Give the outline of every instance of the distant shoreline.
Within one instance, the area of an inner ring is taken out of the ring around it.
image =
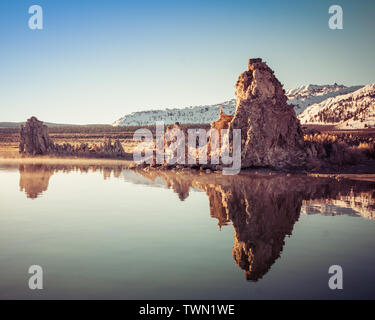
[[[88,158],[60,157],[46,156],[25,157],[13,152],[11,153],[2,151],[0,154],[0,165],[10,166],[25,165],[44,165],[89,166],[107,166],[111,167],[120,166],[124,170],[130,170],[135,168],[135,164],[132,160],[112,159]],[[367,163],[344,167],[340,173],[334,170],[327,172],[317,172],[297,171],[293,172],[283,171],[279,171],[269,168],[256,168],[242,169],[240,174],[245,174],[266,175],[271,177],[275,175],[297,175],[302,174],[308,176],[319,178],[329,178],[337,180],[347,179],[351,180],[370,181],[375,182],[375,160],[369,160]],[[166,171],[173,171],[178,172],[181,170],[175,169]],[[156,171],[161,170],[157,168],[152,168],[151,170]],[[197,170],[192,170],[192,172],[197,172]],[[148,166],[146,170],[150,170]],[[203,171],[201,174],[205,174]]]
[[[0,164],[9,165],[31,164],[84,165],[122,166],[126,169],[136,166],[132,158],[126,159],[117,158],[113,159],[92,157],[93,158],[86,158],[47,156],[26,157],[18,153],[19,137],[18,131],[13,128],[6,130],[4,129],[0,130]],[[137,127],[119,127],[115,128],[107,126],[103,127],[86,127],[83,132],[81,127],[71,127],[49,128],[51,138],[57,143],[61,144],[68,143],[75,145],[83,143],[95,144],[99,144],[103,142],[105,138],[119,139],[126,153],[132,154],[138,142],[133,140],[133,135]],[[357,145],[362,142],[369,142],[373,143],[375,140],[375,129],[347,130],[335,130],[328,126],[322,126],[314,125],[310,126],[302,126],[305,136],[319,132],[340,137],[351,144]],[[315,175],[333,175],[347,178],[366,179],[375,180],[371,175],[375,174],[375,158],[355,165],[342,167],[338,167],[334,169],[318,170],[314,172],[301,171],[300,173]],[[240,171],[244,173],[249,172],[256,172],[277,173],[277,170],[267,169],[258,169],[254,168]],[[283,173],[289,173],[293,174],[298,173],[293,171],[286,171]],[[160,170],[157,168],[151,168],[151,170]],[[187,129],[192,126],[186,125]],[[154,130],[150,129],[155,134]]]

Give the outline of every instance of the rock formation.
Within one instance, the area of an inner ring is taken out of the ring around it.
[[[113,145],[110,138],[106,140],[102,144],[98,145],[94,144],[90,145],[86,143],[82,143],[78,145],[73,145],[68,143],[60,144],[54,144],[49,135],[47,126],[45,125],[35,117],[32,117],[27,120],[26,124],[21,126],[20,133],[20,137],[19,152],[23,154],[34,156],[35,155],[71,156],[94,157],[124,158],[128,156],[125,152],[120,141],[116,139]]]
[[[236,84],[236,110],[234,116],[226,115],[221,109],[219,119],[211,123],[211,128],[216,129],[220,132],[224,129],[229,129],[229,150],[233,150],[233,129],[241,129],[241,168],[258,167],[289,168],[299,168],[308,166],[314,156],[313,152],[308,153],[305,147],[302,129],[292,106],[288,104],[284,89],[275,76],[273,71],[259,58],[249,60],[248,70],[240,75]],[[212,137],[208,143],[208,160],[217,154],[218,149],[212,145]],[[219,138],[219,148],[222,143],[220,133]],[[174,128],[182,129],[178,124]],[[213,165],[214,169],[220,167]],[[168,128],[165,135],[168,136]],[[164,146],[168,147],[167,141]],[[172,140],[169,144],[174,143]]]
[[[60,144],[55,144],[54,148],[50,154],[57,156],[72,156],[91,157],[95,157],[106,158],[104,157],[113,158],[122,158],[126,156],[126,154],[119,140],[115,140],[113,144],[110,138],[104,141],[104,143],[98,145],[96,144],[90,145],[86,143],[82,143],[78,145],[72,145],[68,143]]]
[[[229,123],[233,120],[234,116],[225,114],[223,111],[222,107],[220,110],[219,119],[211,123],[211,128],[214,129],[218,130],[220,133],[222,129],[228,129],[229,127]]]
[[[300,167],[305,164],[306,154],[304,150],[303,134],[300,125],[299,121],[296,116],[293,106],[288,105],[284,89],[275,76],[273,72],[260,58],[249,60],[248,71],[243,72],[239,77],[236,84],[236,111],[233,119],[229,125],[230,130],[235,129],[241,129],[241,164],[242,168],[253,167],[264,167],[268,166],[276,168],[293,167]]]
[[[166,130],[164,140],[164,150],[167,159],[181,159],[185,161],[177,161],[185,167],[218,170],[224,170],[229,168],[226,164],[232,161],[233,173],[237,173],[239,168],[266,167],[277,169],[306,169],[311,171],[336,168],[357,163],[363,158],[342,144],[332,141],[317,141],[305,139],[298,119],[295,113],[293,106],[288,104],[285,91],[273,72],[261,58],[249,59],[248,70],[240,74],[236,83],[236,110],[234,116],[225,114],[221,108],[219,119],[211,123],[211,129],[216,129],[220,133],[209,132],[204,143],[200,143],[198,148],[188,145],[187,132],[192,133],[191,129],[187,130],[178,123]],[[174,129],[180,129],[186,138],[178,140],[174,133]],[[241,139],[238,143],[234,138],[234,130],[241,130]],[[172,162],[165,160],[164,165],[168,167],[177,167],[176,161]],[[193,156],[205,159],[202,155],[206,155],[208,161],[194,162]],[[178,156],[172,147],[185,151],[185,155]],[[226,128],[228,136],[222,136],[221,131]],[[196,145],[200,142],[197,137]],[[150,148],[155,151],[153,144]],[[154,158],[153,165],[157,164]],[[241,161],[237,161],[239,157]]]
[[[24,153],[28,155],[44,155],[50,152],[54,149],[54,145],[52,140],[50,139],[47,126],[45,125],[35,117],[31,117],[31,118],[27,120],[26,124],[21,126],[20,133],[20,140],[19,149],[20,153]]]
[[[221,131],[224,129],[228,129],[230,124],[234,117],[235,116],[225,114],[222,108],[220,110],[219,119],[211,123],[211,129],[216,129],[219,133],[219,147],[221,147]],[[209,146],[209,151],[210,153],[211,149]]]
[[[177,162],[181,164],[183,162],[187,165],[188,145],[188,139],[187,130],[181,126],[179,122],[177,122],[172,126],[167,126],[165,131],[164,138],[164,146],[165,160],[164,165],[168,166],[169,165],[176,165]]]

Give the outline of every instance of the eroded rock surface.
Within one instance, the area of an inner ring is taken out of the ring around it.
[[[188,144],[187,131],[191,133],[192,129],[187,130],[177,122],[173,127],[168,127],[165,133],[163,146],[157,149],[165,152],[166,160],[155,161],[155,146],[151,145],[148,150],[152,149],[154,160],[144,162],[154,166],[163,164],[171,169],[177,166],[215,170],[233,169],[229,174],[237,173],[239,168],[264,167],[286,170],[304,170],[315,171],[329,169],[338,169],[342,166],[355,164],[365,160],[367,156],[354,151],[344,144],[338,142],[304,137],[300,123],[296,116],[293,106],[288,104],[288,100],[282,85],[272,71],[261,58],[249,59],[248,70],[240,74],[236,83],[236,110],[234,116],[226,114],[221,110],[218,120],[211,123],[211,129],[204,138],[196,140],[196,144],[199,148],[194,147],[194,137]],[[240,130],[240,141],[237,141],[234,130]],[[222,129],[228,129],[228,136],[221,136]],[[196,128],[196,132],[202,136],[199,132],[205,129]],[[193,161],[197,156],[204,161]],[[179,135],[183,135],[182,139],[177,139]],[[182,152],[179,156],[176,149]],[[204,139],[204,143],[197,143]],[[170,163],[167,159],[173,159]]]
[[[186,129],[180,125],[177,121],[173,126],[167,126],[164,136],[164,147],[165,159],[164,164],[165,166],[172,165],[176,165],[176,163],[181,163],[188,164],[188,137]]]
[[[45,125],[35,117],[31,117],[31,118],[27,120],[26,124],[21,126],[20,133],[20,142],[19,149],[20,153],[24,153],[28,155],[44,155],[51,152],[54,148],[54,142],[50,139],[47,126]]]
[[[229,115],[224,113],[223,108],[220,109],[219,119],[211,123],[211,129],[215,129],[218,131],[219,135],[219,142],[218,147],[221,148],[222,143],[221,138],[222,134],[222,130],[227,129],[229,129],[229,126],[234,117],[235,116]],[[208,152],[212,153],[211,146],[211,139],[209,142],[208,148]]]
[[[117,138],[113,144],[110,138],[104,141],[104,143],[98,145],[96,144],[90,145],[86,143],[82,143],[78,145],[73,145],[68,143],[60,144],[55,144],[49,135],[47,126],[45,125],[34,116],[27,120],[25,125],[21,126],[20,133],[20,137],[19,152],[28,155],[42,155],[65,156],[99,157],[120,158],[128,157],[123,148],[121,143]]]
[[[221,108],[220,110],[219,119],[211,123],[211,128],[214,129],[218,130],[220,132],[224,129],[228,129],[229,127],[230,122],[233,120],[234,116],[230,115],[224,113],[223,109]]]
[[[268,166],[277,168],[294,167],[300,167],[305,165],[306,157],[306,153],[304,149],[303,133],[301,129],[299,121],[296,116],[293,106],[288,105],[284,89],[281,84],[275,76],[273,71],[260,58],[249,60],[248,71],[243,72],[237,80],[235,93],[237,98],[235,115],[229,125],[230,129],[241,129],[241,164],[242,168],[253,167],[263,167]]]

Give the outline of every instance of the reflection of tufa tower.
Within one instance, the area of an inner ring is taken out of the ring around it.
[[[237,265],[244,270],[247,281],[256,281],[262,278],[280,256],[285,244],[285,238],[291,235],[295,224],[299,217],[302,205],[309,199],[326,202],[330,199],[352,199],[356,196],[361,195],[370,201],[369,210],[375,207],[375,197],[372,196],[374,188],[373,183],[363,181],[355,183],[349,180],[340,181],[329,179],[317,178],[297,175],[288,177],[284,175],[244,175],[230,176],[195,174],[183,172],[156,171],[137,171],[140,175],[153,181],[158,177],[162,178],[166,183],[167,187],[172,188],[179,196],[181,200],[181,191],[186,197],[191,186],[205,192],[209,198],[210,216],[218,219],[219,229],[224,225],[232,223],[234,230],[234,243],[232,253]]]
[[[273,178],[249,178],[237,176],[229,182],[214,188],[210,186],[205,190],[210,200],[210,208],[215,208],[215,215],[219,220],[219,225],[232,221],[235,232],[233,250],[233,257],[239,267],[245,271],[247,280],[256,281],[264,276],[280,255],[284,245],[284,238],[292,233],[294,223],[298,220],[302,202],[302,197],[297,193],[290,192],[293,184],[292,180],[285,180],[285,177]]]
[[[233,252],[233,256],[238,266],[245,271],[247,279],[255,281],[263,277],[280,255],[284,245],[284,237],[291,234],[294,224],[298,219],[302,202],[302,194],[291,192],[296,184],[295,179],[287,179],[283,176],[277,177],[251,177],[239,175],[234,177],[211,175],[203,175],[187,173],[176,174],[169,171],[138,171],[141,175],[152,180],[159,176],[165,181],[168,188],[173,188],[180,198],[182,189],[186,195],[190,187],[195,187],[205,192],[209,198],[210,212],[211,217],[217,218],[219,228],[232,222],[235,233]]]
[[[53,164],[21,164],[19,167],[20,179],[19,183],[20,191],[24,191],[27,195],[27,197],[33,199],[37,198],[48,189],[50,179],[53,174],[59,171],[65,172],[78,171],[82,173],[87,173],[90,171],[94,172],[98,170],[102,172],[104,180],[105,180],[111,177],[112,173],[115,178],[121,177],[121,174],[124,169],[124,167],[120,165],[114,166],[84,165],[75,165]]]
[[[295,223],[299,217],[302,201],[301,195],[290,191],[292,186],[286,181],[281,181],[281,179],[259,179],[253,181],[248,184],[236,184],[237,191],[229,194],[227,199],[230,210],[229,216],[232,221],[235,232],[233,249],[232,253],[237,264],[245,271],[246,279],[256,281],[264,276],[268,271],[274,262],[279,258],[285,243],[284,241],[285,237],[291,235]],[[283,188],[279,186],[283,183],[288,185]]]
[[[230,223],[230,219],[228,217],[227,213],[227,209],[224,205],[223,200],[223,195],[219,188],[215,186],[214,187],[208,186],[207,186],[205,190],[206,193],[209,199],[210,212],[210,216],[217,219],[218,221],[219,230],[221,230],[222,226],[228,225]]]
[[[262,278],[270,269],[282,252],[286,236],[291,236],[295,222],[298,220],[301,210],[301,206],[310,200],[314,200],[318,204],[329,204],[336,199],[350,203],[352,208],[362,202],[363,216],[374,220],[375,199],[373,182],[327,179],[298,175],[288,176],[277,174],[271,176],[267,175],[251,174],[232,176],[225,176],[213,174],[203,174],[188,172],[178,172],[153,170],[148,172],[142,170],[137,172],[142,176],[152,181],[163,179],[168,187],[174,190],[182,201],[187,198],[191,187],[204,191],[208,195],[211,217],[217,218],[219,227],[232,223],[234,230],[234,243],[232,252],[234,260],[239,267],[244,270],[247,280],[256,281]],[[19,165],[21,191],[25,190],[29,198],[36,198],[43,192],[47,190],[51,175],[60,170],[66,172],[78,170],[84,172],[99,170],[103,172],[104,178],[112,175],[112,169],[115,176],[120,177],[121,167],[48,165]]]
[[[19,184],[20,186],[20,190],[26,192],[28,198],[35,199],[41,194],[48,189],[49,181],[54,172],[54,170],[47,166],[39,165],[29,165],[25,164],[19,166],[20,178]]]

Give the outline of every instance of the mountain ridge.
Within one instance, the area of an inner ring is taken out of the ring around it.
[[[302,124],[317,124],[334,125],[339,129],[359,129],[375,127],[375,83],[369,84],[353,92],[329,98],[319,103],[313,104],[306,108],[305,111],[298,116]]]
[[[207,105],[193,106],[182,108],[174,108],[156,109],[129,113],[115,121],[112,126],[141,126],[154,125],[157,121],[161,121],[167,124],[172,124],[176,122],[183,124],[206,123],[210,123],[217,120],[221,107],[226,114],[233,115],[236,108],[236,99],[231,99],[222,103]],[[352,86],[348,87],[344,85],[335,84],[331,85],[317,85],[309,84],[286,90],[285,93],[288,98],[288,103],[294,106],[297,115],[301,113],[308,107],[313,104],[319,103],[329,98],[344,94],[354,92],[364,86]]]

